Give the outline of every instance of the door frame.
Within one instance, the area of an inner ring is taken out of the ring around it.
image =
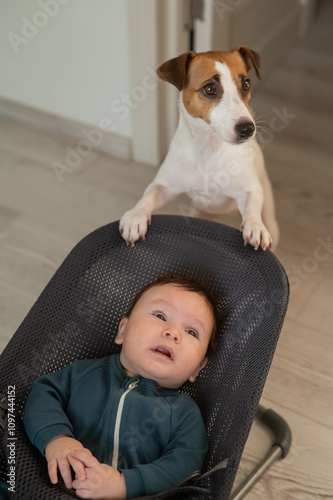
[[[188,34],[185,29],[189,0],[182,1],[176,0],[128,0],[128,12],[130,43],[130,63],[132,107],[132,160],[156,167],[159,166],[165,155],[178,123],[178,90],[170,85],[159,81],[155,72],[157,67],[163,62],[188,50]]]

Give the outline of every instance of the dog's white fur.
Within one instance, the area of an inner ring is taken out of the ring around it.
[[[271,186],[265,169],[263,155],[254,137],[250,132],[243,137],[237,132],[237,126],[243,124],[254,128],[254,123],[248,108],[249,91],[243,92],[242,85],[247,88],[247,70],[254,66],[259,77],[260,58],[256,53],[240,46],[231,53],[220,52],[214,53],[188,53],[166,63],[158,71],[162,78],[174,84],[181,90],[180,99],[180,116],[179,125],[171,143],[168,153],[155,178],[145,191],[141,200],[120,219],[120,231],[126,242],[132,244],[140,238],[144,239],[151,220],[151,213],[181,193],[186,193],[192,200],[196,216],[203,218],[211,218],[211,214],[221,214],[239,211],[243,217],[241,227],[245,244],[249,243],[257,249],[260,245],[264,250],[268,247],[276,247],[279,233],[275,217],[274,202]],[[206,89],[210,92],[215,89],[216,95],[206,95]],[[175,75],[175,71],[184,71],[184,75]],[[202,56],[194,64],[193,59],[198,56]],[[207,87],[206,81],[210,82],[214,87]],[[243,66],[245,71],[239,72]],[[202,81],[202,87],[197,83]]]

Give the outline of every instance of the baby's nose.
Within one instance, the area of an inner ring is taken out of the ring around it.
[[[176,342],[180,342],[181,338],[181,336],[180,332],[177,328],[173,327],[168,327],[164,332],[164,336],[168,338],[172,339]]]

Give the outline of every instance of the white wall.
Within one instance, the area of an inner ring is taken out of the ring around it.
[[[34,0],[8,1],[2,0],[0,10],[0,30],[1,34],[0,55],[1,74],[0,83],[0,96],[56,115],[95,126],[104,118],[110,118],[115,125],[114,132],[127,137],[132,137],[131,110],[127,107],[128,113],[113,112],[110,107],[124,96],[130,94],[129,43],[127,0]]]

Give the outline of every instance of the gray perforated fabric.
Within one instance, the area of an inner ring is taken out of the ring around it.
[[[209,489],[210,493],[201,493],[193,498],[224,500],[228,499],[246,440],[254,417],[273,356],[286,311],[289,291],[286,275],[280,263],[270,251],[255,250],[249,245],[244,247],[241,232],[217,223],[179,216],[158,215],[153,217],[146,241],[139,241],[134,248],[127,246],[118,233],[118,221],[103,227],[88,235],[71,252],[45,289],[0,357],[0,392],[6,393],[8,385],[16,385],[17,444],[16,449],[16,493],[12,498],[28,500],[55,500],[73,498],[68,492],[50,484],[47,477],[46,461],[30,444],[26,438],[20,420],[32,381],[42,374],[57,370],[78,359],[101,357],[118,351],[114,339],[120,319],[138,290],[158,276],[167,272],[181,273],[203,283],[213,295],[219,315],[218,335],[219,343],[217,352],[193,384],[187,383],[182,389],[190,394],[200,406],[206,424],[210,446],[204,468],[205,472],[229,456],[228,468],[214,473],[197,484]],[[5,474],[6,459],[4,453],[8,436],[4,435],[2,455],[2,474]]]

